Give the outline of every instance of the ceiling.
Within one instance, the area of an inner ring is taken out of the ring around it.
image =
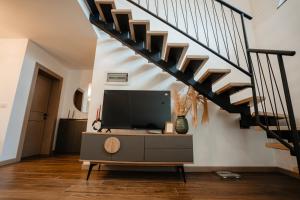
[[[85,69],[93,67],[94,58],[96,46],[96,35],[91,25],[78,4],[77,0],[0,0],[0,38],[28,38],[36,43],[67,66],[76,69]]]

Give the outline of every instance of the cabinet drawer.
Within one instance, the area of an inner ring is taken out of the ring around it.
[[[146,149],[145,152],[145,158],[146,162],[193,162],[193,150],[191,149]]]
[[[107,153],[104,148],[104,143],[107,138],[111,136],[108,135],[104,135],[90,134],[83,134],[82,137],[81,149],[80,158],[82,160],[101,160],[110,161],[111,159],[111,154]]]
[[[118,152],[114,154],[112,154],[112,161],[124,161],[133,162],[144,161],[144,136],[112,136],[118,138],[120,142],[120,148]]]
[[[192,135],[189,136],[149,136],[145,137],[145,148],[148,149],[192,149],[193,147]]]

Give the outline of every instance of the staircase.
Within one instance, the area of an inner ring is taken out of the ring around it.
[[[258,127],[266,131],[268,138],[275,139],[279,142],[266,143],[266,147],[290,151],[292,155],[297,157],[298,167],[300,169],[300,133],[297,129],[283,60],[283,56],[293,56],[296,52],[288,51],[250,49],[248,44],[246,31],[245,20],[252,20],[251,16],[220,0],[204,0],[202,6],[196,0],[192,6],[189,0],[171,0],[172,5],[166,5],[170,1],[160,0],[144,0],[145,5],[139,0],[126,0],[130,3],[164,23],[223,60],[240,72],[248,76],[251,82],[232,82],[225,85],[216,91],[212,89],[214,84],[221,79],[231,73],[231,69],[208,69],[200,76],[196,76],[209,59],[207,55],[186,55],[189,43],[168,43],[168,31],[151,31],[149,20],[134,20],[130,9],[117,9],[114,0],[86,0],[90,13],[90,22],[94,25],[166,72],[185,84],[190,86],[229,113],[239,113],[241,117],[240,124],[241,128]],[[248,88],[252,89],[252,96],[234,102],[230,101],[230,96]],[[188,18],[192,18],[195,34],[189,33]],[[185,23],[183,28],[179,27],[178,19],[181,17],[177,14],[180,10]],[[200,40],[201,34],[198,27],[203,27],[204,42]],[[168,8],[172,8],[174,21],[171,22]],[[159,13],[159,8],[164,8],[165,19]],[[152,11],[150,2],[154,3],[154,11]],[[278,70],[281,76],[275,75]],[[240,17],[239,23],[236,16]],[[232,24],[228,25],[231,20]]]

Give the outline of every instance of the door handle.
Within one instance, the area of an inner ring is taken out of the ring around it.
[[[48,116],[48,114],[46,113],[43,114],[43,119],[46,120]]]

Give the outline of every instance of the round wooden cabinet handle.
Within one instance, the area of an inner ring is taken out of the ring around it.
[[[114,137],[110,137],[106,139],[104,144],[104,148],[106,151],[107,152],[113,154],[118,152],[120,148],[120,142],[118,138]]]

